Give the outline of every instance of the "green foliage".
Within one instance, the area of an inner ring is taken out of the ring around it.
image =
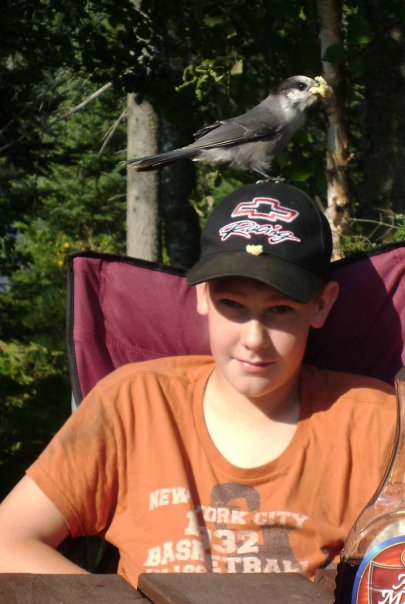
[[[376,217],[353,219],[351,234],[343,238],[342,245],[342,250],[346,256],[357,252],[370,250],[380,245],[398,242],[405,240],[405,218],[404,214],[396,214],[392,211],[380,212]]]
[[[405,239],[405,216],[403,213],[402,215],[398,215],[398,225],[395,231],[394,237],[394,241],[404,241]]]
[[[0,66],[2,102],[0,109],[0,145],[3,151],[0,164],[0,315],[0,462],[2,477],[2,495],[17,480],[70,412],[70,390],[65,343],[65,307],[66,257],[74,248],[121,252],[125,250],[125,181],[118,166],[126,142],[125,124],[118,125],[108,143],[108,153],[100,153],[106,136],[125,106],[125,100],[110,90],[68,118],[62,117],[97,89],[97,72],[89,75],[82,60],[79,31],[82,24],[97,26],[100,17],[93,6],[93,14],[69,2],[26,2],[23,9],[6,2],[7,18],[0,25]]]
[[[24,386],[31,384],[39,379],[44,379],[57,373],[56,362],[49,364],[48,352],[46,348],[35,342],[30,342],[26,345],[16,342],[11,342],[7,343],[0,340],[0,349],[1,353],[0,362],[0,376],[8,377],[19,385]],[[11,398],[8,402],[11,406],[20,406],[22,401]],[[55,362],[61,353],[53,352],[52,356]]]

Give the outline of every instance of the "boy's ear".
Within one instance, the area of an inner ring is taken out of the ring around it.
[[[196,288],[197,304],[196,308],[198,313],[203,316],[208,313],[208,284],[204,282],[195,286]]]
[[[319,328],[323,326],[335,302],[339,292],[339,287],[338,283],[334,281],[330,281],[325,286],[321,292],[319,292],[315,298],[315,307],[311,323],[312,328]]]

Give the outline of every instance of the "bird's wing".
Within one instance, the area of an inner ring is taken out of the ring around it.
[[[245,115],[217,122],[200,130],[195,134],[196,140],[189,147],[196,149],[206,149],[224,146],[233,146],[239,144],[262,139],[271,139],[275,137],[279,134],[279,130],[278,125],[270,125],[259,117],[255,119],[249,118]]]
[[[223,122],[222,121],[218,121],[214,123],[204,127],[195,132],[194,135],[195,140],[199,139],[200,138],[213,130],[218,129],[216,128],[220,127]]]

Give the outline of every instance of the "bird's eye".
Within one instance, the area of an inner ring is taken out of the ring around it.
[[[297,83],[297,87],[299,90],[303,90],[306,89],[306,85],[302,82],[298,82],[300,83]]]

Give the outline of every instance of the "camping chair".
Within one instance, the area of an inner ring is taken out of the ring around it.
[[[136,259],[105,254],[86,252],[70,255],[68,265],[68,295],[67,330],[68,350],[74,405],[78,405],[97,381],[116,368],[129,362],[182,354],[209,354],[208,337],[205,318],[198,315],[195,306],[195,291],[186,284],[184,271]],[[405,241],[333,263],[332,276],[340,285],[340,295],[324,328],[311,332],[306,361],[322,368],[346,371],[377,377],[392,384],[397,371],[405,364]]]

